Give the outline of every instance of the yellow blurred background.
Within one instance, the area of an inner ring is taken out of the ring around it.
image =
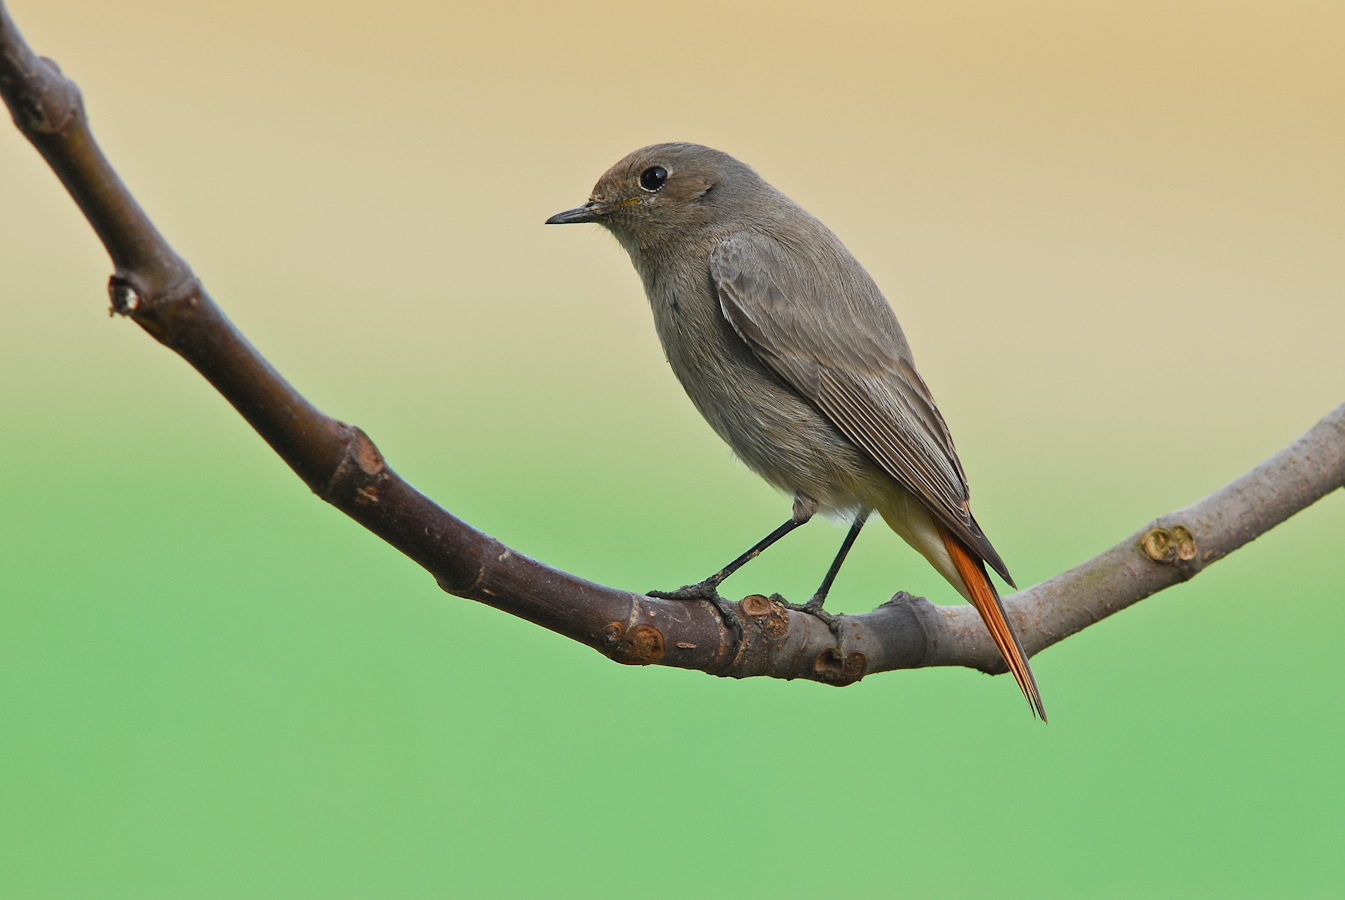
[[[1256,465],[1345,399],[1345,7],[1337,3],[419,3],[8,1],[29,42],[79,82],[101,144],[148,212],[251,340],[322,409],[366,428],[401,472],[457,514],[542,560],[624,588],[670,587],[705,575],[785,516],[786,504],[729,458],[663,364],[639,284],[622,250],[595,228],[544,229],[546,216],[578,204],[608,165],[639,145],[689,139],[731,152],[832,226],[888,294],[958,441],[981,521],[1023,585],[1051,576]],[[1053,725],[1033,731],[1009,681],[960,672],[895,673],[838,693],[806,685],[728,684],[691,673],[623,670],[545,633],[457,600],[311,498],[189,368],[106,309],[107,259],[55,179],[17,132],[0,130],[0,456],[11,473],[0,500],[0,762],[11,798],[0,802],[0,892],[13,896],[534,895],[810,894],[834,885],[874,894],[904,885],[919,895],[1323,895],[1340,882],[1341,728],[1337,637],[1345,623],[1345,502],[1336,494],[1199,578],[1068,641],[1035,661]],[[951,603],[939,578],[874,527],[833,595],[840,609],[869,609],[900,587]],[[765,557],[728,586],[803,595],[814,587],[841,533],[817,524],[780,558]],[[791,772],[790,790],[761,797],[756,764]],[[632,881],[631,840],[668,875]],[[829,849],[817,858],[788,849],[810,834]]]

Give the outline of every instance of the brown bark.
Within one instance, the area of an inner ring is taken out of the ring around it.
[[[65,186],[111,256],[115,269],[109,284],[112,307],[189,362],[218,390],[314,492],[429,571],[444,590],[503,610],[595,648],[620,663],[673,665],[722,676],[804,678],[843,686],[872,672],[951,664],[999,673],[1005,666],[972,607],[940,607],[902,593],[865,615],[844,616],[837,634],[811,615],[789,611],[756,594],[738,603],[746,638],[739,644],[709,603],[660,600],[584,580],[527,558],[454,517],[399,477],[362,430],[324,415],[292,387],[242,336],[151,222],[103,155],[90,132],[79,89],[53,63],[32,53],[0,1],[0,90],[19,130],[33,143]],[[1287,448],[1212,495],[1160,519],[1094,558],[1003,601],[1029,653],[1039,651],[1166,587],[1192,576],[1345,483],[1345,408],[1342,404]]]

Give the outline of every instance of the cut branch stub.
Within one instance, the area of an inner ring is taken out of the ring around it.
[[[1144,533],[1140,542],[1145,553],[1156,562],[1172,563],[1176,561],[1189,561],[1196,558],[1198,551],[1195,541],[1191,534],[1184,526],[1177,525],[1167,528],[1156,525]]]

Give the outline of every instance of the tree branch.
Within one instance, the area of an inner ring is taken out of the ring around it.
[[[396,474],[362,430],[324,415],[295,390],[243,337],[209,296],[188,265],[162,237],[104,157],[90,132],[80,92],[52,61],[35,56],[0,0],[0,90],[17,126],[57,174],[110,254],[115,270],[108,285],[113,311],[130,319],[197,369],[316,494],[429,571],[445,591],[487,604],[592,647],[620,663],[669,665],[733,677],[760,675],[847,685],[874,671],[957,664],[997,673],[1005,667],[972,607],[940,607],[902,593],[870,613],[844,617],[838,635],[812,616],[789,611],[756,594],[740,601],[746,636],[740,645],[710,604],[660,600],[590,582],[521,555],[443,510]],[[1192,576],[1345,483],[1345,408],[1343,404],[1282,452],[1213,494],[1165,517],[1083,564],[1004,600],[1029,654],[1037,652],[1162,589]]]

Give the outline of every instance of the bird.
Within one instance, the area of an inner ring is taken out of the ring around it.
[[[549,217],[545,224],[597,223],[611,233],[628,254],[642,281],[667,361],[699,412],[746,466],[793,499],[790,518],[722,569],[700,582],[650,596],[711,601],[742,638],[741,622],[717,591],[721,581],[819,512],[851,522],[849,532],[817,591],[805,605],[786,604],[837,625],[823,607],[828,593],[862,527],[874,511],[975,607],[1036,717],[1047,718],[1034,674],[986,567],[1014,586],[1009,570],[972,515],[967,480],[945,421],[914,363],[910,346],[890,305],[871,277],[830,229],[741,161],[707,146],[681,142],[650,145],[628,154],[600,177],[585,204]]]

